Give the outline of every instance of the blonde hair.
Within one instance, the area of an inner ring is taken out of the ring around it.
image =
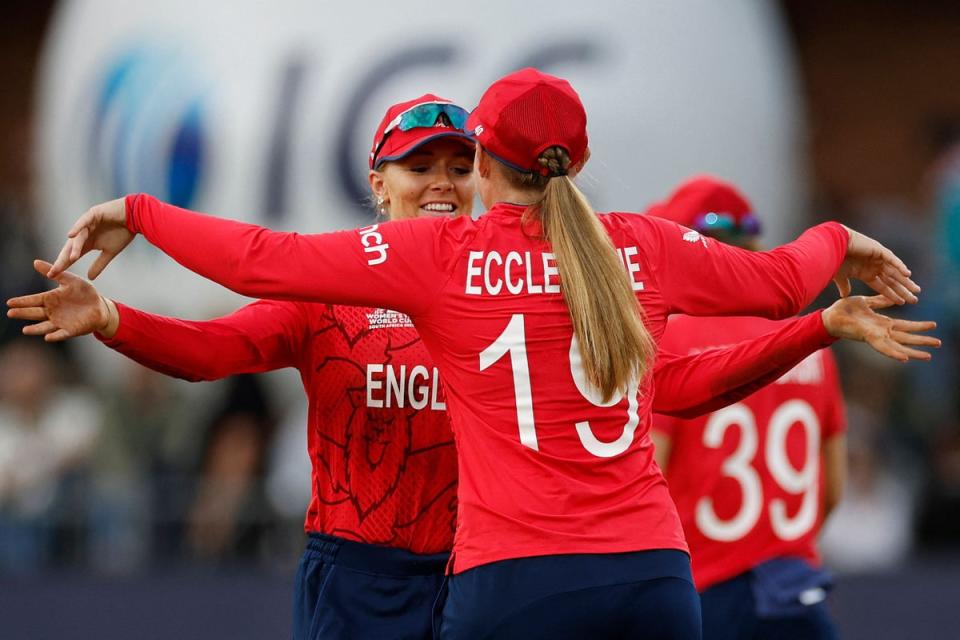
[[[542,191],[541,199],[531,206],[526,215],[539,215],[545,238],[552,247],[560,275],[561,291],[568,307],[587,379],[607,403],[615,394],[624,392],[629,382],[645,375],[655,355],[654,343],[642,320],[643,312],[612,242],[586,198],[567,175],[571,160],[565,148],[554,146],[541,153],[539,162],[545,174],[519,172],[498,162],[501,173],[514,188]]]

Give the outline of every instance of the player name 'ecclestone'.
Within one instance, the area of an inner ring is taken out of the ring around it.
[[[560,293],[559,274],[554,253],[546,252],[538,254],[527,251],[522,253],[515,251],[508,252],[504,255],[496,251],[470,251],[468,256],[465,294],[470,295],[531,294]],[[627,273],[634,291],[641,291],[644,287],[644,283],[636,278],[641,266],[635,261],[639,251],[635,245],[616,249]]]
[[[408,370],[406,365],[395,366],[388,364],[368,364],[366,368],[366,403],[368,408],[404,408],[408,406],[416,410],[421,410],[429,404],[431,409],[441,411],[446,410],[445,402],[440,398],[439,375],[436,366],[429,371],[424,365],[415,365]]]

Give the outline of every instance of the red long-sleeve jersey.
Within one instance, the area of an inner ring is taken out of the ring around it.
[[[304,529],[426,554],[451,550],[455,523],[456,457],[437,370],[407,316],[391,310],[284,301],[258,301],[222,318],[206,321],[188,321],[151,314],[117,303],[121,321],[117,333],[103,343],[138,362],[166,374],[193,381],[212,380],[239,373],[253,373],[289,367],[298,369],[308,400],[307,442],[312,468],[312,493]],[[783,324],[774,332],[733,346],[681,355],[658,353],[655,378],[664,390],[654,396],[654,410],[676,415],[690,415],[728,404],[782,374],[807,354],[831,342],[818,313]]]
[[[694,579],[700,591],[738,575],[773,557],[798,557],[819,565],[815,543],[823,515],[823,470],[820,459],[821,443],[845,430],[844,406],[834,358],[827,348],[808,357],[779,379],[741,401],[707,415],[689,421],[655,414],[652,427],[672,440],[666,477],[690,546]],[[691,354],[751,338],[777,327],[777,323],[759,318],[695,318],[680,316],[671,319],[662,342],[669,349]]]
[[[660,548],[686,549],[678,517],[652,455],[648,426],[653,397],[650,375],[611,403],[601,403],[585,381],[568,312],[559,290],[559,275],[549,245],[521,225],[522,207],[500,204],[480,218],[427,218],[372,226],[352,231],[308,236],[269,230],[183,211],[146,196],[130,196],[127,203],[129,227],[189,268],[245,295],[388,307],[410,315],[444,380],[447,406],[457,444],[460,478],[454,570],[460,571],[495,560],[546,554],[616,552]],[[767,253],[749,253],[714,242],[675,224],[638,215],[616,213],[599,216],[618,250],[645,313],[646,326],[658,340],[669,313],[712,314],[753,313],[779,317],[795,314],[826,285],[844,256],[849,236],[839,224],[819,225],[791,244]]]

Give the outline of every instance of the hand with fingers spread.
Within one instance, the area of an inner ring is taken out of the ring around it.
[[[7,300],[9,318],[36,322],[23,328],[24,335],[44,336],[46,342],[57,342],[98,331],[106,337],[113,337],[119,325],[119,314],[113,302],[101,296],[92,284],[68,272],[63,272],[53,278],[59,287],[42,293],[23,296]],[[34,260],[34,268],[41,274],[47,274],[53,265],[41,260]]]
[[[93,250],[99,250],[100,254],[88,270],[88,278],[95,279],[116,255],[120,253],[136,236],[127,229],[125,198],[119,198],[92,207],[80,217],[70,230],[66,241],[48,273],[43,274],[50,278],[55,278],[80,259],[85,254]]]
[[[891,306],[893,302],[883,295],[870,296],[855,296],[842,298],[823,311],[822,318],[827,331],[834,337],[865,342],[878,352],[895,360],[906,362],[911,359],[920,360],[931,360],[931,354],[912,347],[940,347],[941,341],[933,336],[918,335],[918,332],[930,331],[936,327],[936,323],[928,321],[910,321],[891,318],[875,311]]]
[[[834,281],[842,298],[851,294],[851,278],[861,280],[877,293],[883,295],[895,304],[916,303],[920,287],[910,279],[911,272],[895,254],[878,242],[854,230],[847,228],[850,235],[846,257],[834,277]]]

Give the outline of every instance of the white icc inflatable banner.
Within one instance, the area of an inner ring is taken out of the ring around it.
[[[691,172],[712,172],[739,183],[766,217],[771,240],[784,240],[797,202],[799,112],[792,66],[780,17],[770,3],[755,0],[605,1],[583,3],[495,0],[468,4],[418,0],[225,2],[76,0],[57,8],[43,56],[37,122],[38,198],[48,254],[52,256],[68,226],[88,205],[129,192],[144,191],[187,207],[283,229],[309,232],[359,226],[373,217],[364,204],[368,154],[374,129],[387,105],[431,91],[471,108],[489,82],[507,72],[530,64],[570,79],[586,103],[593,159],[580,181],[598,209],[640,210]],[[97,282],[105,294],[145,308],[197,318],[228,310],[241,300],[190,274],[139,240],[114,262]]]

